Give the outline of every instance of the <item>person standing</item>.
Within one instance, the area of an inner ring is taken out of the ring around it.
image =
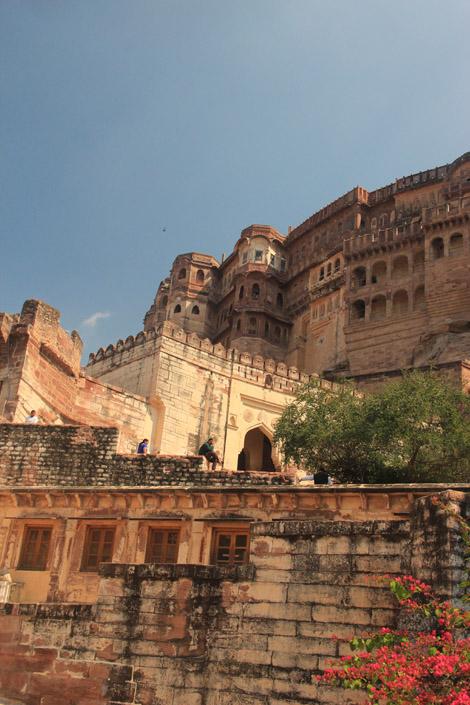
[[[30,415],[26,417],[25,422],[27,424],[37,424],[39,419],[38,418],[35,410],[31,410]]]
[[[209,463],[212,463],[212,471],[216,470],[217,465],[220,461],[217,454],[215,453],[213,444],[214,440],[213,438],[209,438],[205,443],[203,443],[199,450],[198,454],[202,455],[206,458]]]

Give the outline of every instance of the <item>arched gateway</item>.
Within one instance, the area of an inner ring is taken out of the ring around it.
[[[273,450],[271,440],[261,427],[257,427],[248,431],[245,436],[243,448],[238,457],[238,470],[260,471],[271,472],[277,471],[273,459]]]

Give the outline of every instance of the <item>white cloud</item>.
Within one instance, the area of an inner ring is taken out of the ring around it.
[[[99,320],[100,319],[105,319],[110,316],[110,312],[101,313],[103,312],[96,312],[82,322],[82,326],[90,328],[94,328]]]

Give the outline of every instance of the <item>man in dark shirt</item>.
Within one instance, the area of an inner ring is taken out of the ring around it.
[[[203,456],[207,459],[209,463],[212,463],[212,471],[216,470],[217,465],[220,461],[216,453],[214,452],[214,448],[213,444],[214,440],[213,438],[209,438],[205,443],[203,443],[199,450],[198,454]]]
[[[332,482],[332,478],[328,475],[326,471],[322,469],[312,475],[308,475],[300,478],[300,482],[313,480],[315,485],[329,485],[333,484]]]

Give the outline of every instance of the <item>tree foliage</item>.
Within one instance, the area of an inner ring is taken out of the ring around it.
[[[390,382],[377,392],[361,396],[348,384],[341,385],[338,393],[322,389],[314,381],[298,389],[293,402],[286,407],[276,426],[274,439],[280,446],[286,460],[313,470],[322,468],[341,482],[415,482],[466,481],[470,480],[470,399],[447,379],[438,376],[434,371],[424,372],[415,370],[404,373],[402,379]]]

